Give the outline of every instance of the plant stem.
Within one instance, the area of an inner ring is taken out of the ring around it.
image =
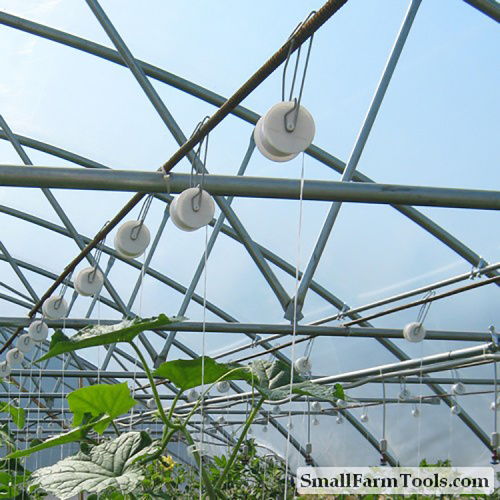
[[[179,390],[175,396],[174,400],[173,401],[167,417],[170,420],[172,418],[175,407],[181,396],[183,392],[182,390]]]
[[[118,428],[115,422],[113,421],[115,420],[111,420],[111,423],[118,437],[119,436],[121,435],[121,433]]]
[[[174,427],[169,420],[166,415],[163,408],[156,386],[155,382],[149,369],[146,361],[139,348],[131,341],[130,344],[137,354],[143,366],[147,376],[152,389],[154,398],[156,403],[161,417],[164,423],[169,427]]]
[[[215,485],[216,490],[220,488],[226,476],[233,464],[236,458],[238,452],[246,436],[248,430],[251,424],[258,413],[260,408],[264,402],[264,397],[262,397],[257,404],[252,410],[247,420],[239,438],[233,450],[232,454],[219,478]]]
[[[207,490],[208,495],[211,500],[216,500],[216,494],[214,490],[213,486],[203,465],[201,455],[194,449],[193,454],[195,459],[199,466],[201,476]],[[195,445],[191,435],[188,430],[184,427],[182,427],[182,431],[189,445]]]

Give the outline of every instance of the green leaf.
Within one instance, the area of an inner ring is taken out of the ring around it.
[[[14,438],[10,432],[7,424],[3,424],[5,425],[0,426],[0,446],[6,446],[12,448],[10,449],[15,449],[16,447]]]
[[[151,441],[145,432],[130,432],[120,436],[114,440],[95,447],[87,454],[80,452],[74,456],[66,458],[51,466],[40,469],[32,474],[32,484],[36,484],[42,489],[62,500],[70,499],[82,492],[91,493],[99,493],[110,489],[125,494],[132,492],[145,477],[144,473],[145,469],[137,464],[136,460],[149,451],[151,447]]]
[[[162,314],[156,317],[141,319],[142,318],[127,319],[114,325],[101,325],[85,327],[72,337],[70,339],[60,331],[56,331],[52,337],[49,351],[42,357],[35,362],[39,362],[61,354],[75,351],[86,348],[112,344],[120,342],[131,342],[137,335],[146,330],[150,330],[182,320],[182,316],[169,319],[166,315]]]
[[[24,409],[16,406],[11,403],[2,402],[0,405],[0,412],[7,412],[11,415],[14,422],[18,428],[24,427],[25,419],[25,413]]]
[[[105,414],[113,419],[129,411],[137,402],[131,397],[129,388],[127,383],[115,384],[117,385],[100,384],[82,388],[69,393],[67,398],[70,410],[74,413],[73,426],[79,426],[82,422],[85,414],[88,413],[95,417]]]
[[[291,394],[310,396],[334,402],[345,397],[341,384],[337,384],[333,386],[315,384],[311,381],[303,378],[294,370],[293,375],[293,383],[290,392],[291,369],[287,364],[279,360],[271,361],[257,360],[250,364],[250,372],[245,372],[245,377],[246,381],[261,393],[266,398],[272,400],[278,400],[286,398]]]
[[[219,380],[242,380],[246,378],[244,373],[248,371],[247,368],[239,365],[221,364],[209,357],[205,356],[190,360],[175,360],[162,363],[154,372],[152,376],[168,379],[182,391],[202,385],[202,378],[205,384],[211,384]]]
[[[70,431],[48,439],[44,441],[40,444],[36,444],[33,446],[24,450],[19,450],[7,456],[7,458],[17,458],[30,455],[35,452],[65,444],[86,439],[86,436],[91,429],[96,425],[96,422],[92,422]],[[106,416],[97,422],[100,423],[106,422],[106,427],[111,422],[111,418]]]

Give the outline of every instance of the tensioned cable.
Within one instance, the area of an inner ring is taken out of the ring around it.
[[[190,153],[193,148],[249,95],[287,59],[291,40],[287,40],[281,48],[229,98],[225,102],[204,124],[161,168],[166,175],[180,160]],[[123,218],[142,200],[146,193],[136,193],[107,225],[99,231],[92,241],[68,264],[64,270],[33,307],[27,315],[32,318],[45,301],[70,272],[93,250],[106,235],[110,233]],[[328,0],[317,12],[294,33],[294,47],[291,52],[295,51],[347,2],[347,0]],[[0,349],[0,355],[10,346],[21,330],[17,329]]]

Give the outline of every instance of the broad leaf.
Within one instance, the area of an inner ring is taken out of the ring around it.
[[[88,413],[95,417],[105,414],[113,419],[129,411],[137,402],[131,397],[129,388],[127,383],[115,384],[117,385],[102,384],[94,385],[76,390],[68,394],[68,402],[70,410],[74,413],[73,426],[79,426],[82,422],[85,414]]]
[[[19,450],[11,454],[6,458],[17,458],[30,455],[35,452],[61,445],[86,439],[86,435],[96,426],[96,422],[92,422],[67,432],[48,439],[44,441],[40,444],[36,444],[33,446],[24,450]],[[98,421],[97,424],[102,424],[108,426],[111,421],[111,417],[104,417]]]
[[[182,320],[184,318],[178,317],[169,319],[166,315],[161,314],[156,317],[142,319],[140,318],[128,319],[114,325],[101,325],[85,327],[72,337],[70,338],[65,335],[60,331],[56,331],[52,337],[49,351],[42,357],[37,362],[45,360],[61,354],[75,351],[86,348],[107,345],[120,342],[131,342],[137,335],[146,330],[150,330]]]
[[[11,403],[2,402],[0,405],[0,412],[9,412],[12,417],[13,422],[15,423],[18,428],[24,427],[25,419],[25,413],[24,409],[16,406]]]
[[[218,363],[209,357],[200,357],[192,360],[175,360],[162,363],[154,372],[152,376],[168,379],[182,391],[202,385],[202,379],[205,384],[211,384],[219,380],[241,380],[246,378],[244,372],[248,372],[248,368],[238,365],[222,364]]]
[[[126,494],[134,490],[145,477],[144,473],[145,469],[136,463],[137,459],[151,450],[151,441],[145,432],[129,432],[112,441],[96,446],[87,454],[80,452],[74,456],[66,458],[51,466],[40,469],[32,474],[32,484],[36,484],[43,490],[63,500],[69,499],[81,493],[99,493],[109,489]]]
[[[245,380],[269,400],[280,400],[288,397],[290,393],[298,395],[310,396],[330,401],[335,402],[339,399],[344,399],[343,387],[339,384],[333,386],[315,384],[311,381],[303,378],[298,373],[294,371],[293,376],[293,382],[290,387],[291,375],[291,371],[290,366],[279,360],[271,362],[262,360],[257,360],[250,364],[250,372],[245,372]]]

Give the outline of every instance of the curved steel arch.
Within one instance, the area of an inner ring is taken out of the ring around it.
[[[11,27],[85,52],[122,66],[126,65],[117,51],[80,37],[24,19],[14,15],[0,12],[0,23]],[[433,221],[413,207],[403,206],[394,206],[394,208],[438,239],[472,265],[477,267],[482,257]],[[138,66],[150,77],[178,89],[215,106],[219,106],[226,102],[225,98],[203,87],[141,60],[134,59]],[[315,145],[311,145],[306,152],[312,157],[341,174],[345,171],[345,163]],[[254,126],[260,117],[257,113],[242,106],[237,106],[231,113]],[[353,177],[354,181],[371,183],[376,182],[360,172],[356,171]],[[488,276],[499,275],[494,270]]]
[[[8,213],[65,235],[71,237],[66,229],[49,222],[7,207],[0,206],[0,212]],[[488,449],[491,449],[488,436],[474,421],[466,412],[462,412],[459,416],[462,420]],[[73,157],[73,153],[32,139],[18,136],[22,140],[26,141],[26,145],[30,144],[47,153],[56,152],[57,156],[61,155],[68,160]],[[259,244],[259,247],[266,259],[275,264],[293,277],[296,269],[290,264]],[[313,281],[311,289],[340,310],[345,306],[344,302]],[[392,342],[386,339],[376,339],[380,343],[401,361],[411,359]],[[182,293],[188,289],[172,281],[168,277],[148,268],[147,273]],[[446,391],[436,384],[429,382],[429,386],[437,395],[445,395]],[[224,225],[223,232],[239,242],[238,235],[230,228]],[[99,165],[91,160],[78,155],[79,164],[84,166],[88,164]],[[236,321],[233,317],[229,319],[226,313],[215,313],[226,321]],[[108,247],[104,247],[104,251],[110,255],[116,255],[115,251]],[[157,197],[167,203],[173,198],[165,195]],[[443,397],[444,401],[451,407],[454,403],[450,397]],[[140,269],[141,265],[134,261],[125,261],[130,265]],[[360,319],[360,314],[345,314],[353,319]],[[196,297],[195,302],[203,303],[202,297]],[[369,322],[363,322],[362,326],[372,326]],[[370,444],[378,444],[374,437]],[[83,241],[88,242],[90,238],[82,237]],[[108,168],[101,165],[93,168]],[[1,131],[0,138],[4,138]],[[362,427],[362,423],[357,423]],[[211,304],[210,307],[216,307]]]

